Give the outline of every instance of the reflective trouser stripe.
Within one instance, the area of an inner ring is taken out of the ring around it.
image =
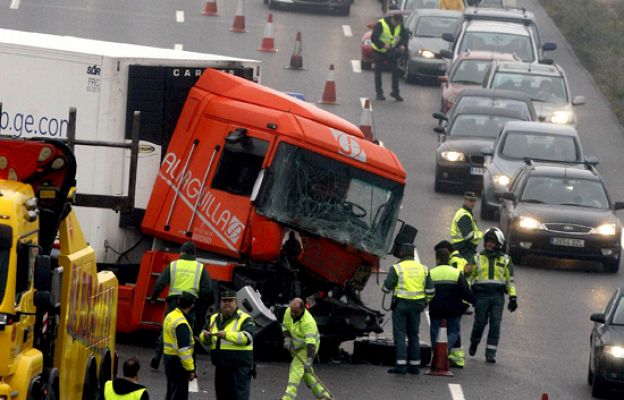
[[[407,361],[405,360],[396,360],[396,364],[399,365],[406,365],[407,363]]]
[[[419,366],[420,364],[420,360],[410,360],[409,363],[409,365],[414,366]]]
[[[496,350],[497,350],[497,346],[495,345],[489,345],[488,343],[487,348],[487,349]]]

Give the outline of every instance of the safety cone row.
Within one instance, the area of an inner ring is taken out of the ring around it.
[[[233,23],[232,28],[231,26],[230,31],[234,32],[241,33],[247,32],[245,27],[244,4],[244,0],[238,0],[235,17]]]
[[[336,99],[336,90],[335,81],[334,66],[332,63],[329,67],[329,71],[327,79],[325,83],[322,99],[318,103],[324,104],[328,104],[333,105],[337,104]]]
[[[202,14],[206,16],[218,16],[217,4],[217,0],[207,0],[204,10]]]
[[[301,32],[296,32],[296,38],[294,47],[293,52],[291,56],[289,66],[285,67],[286,69],[301,70],[303,69],[302,46],[302,37]]]
[[[373,129],[372,112],[372,108],[370,102],[368,98],[366,98],[363,105],[362,114],[359,127],[366,139],[372,142],[375,139]]]
[[[433,350],[433,358],[429,369],[426,373],[427,375],[431,375],[451,377],[455,375],[449,370],[448,351],[448,347],[447,330],[446,319],[441,319],[439,331],[435,346]]]
[[[265,25],[264,35],[261,43],[261,47],[257,50],[267,52],[276,52],[279,50],[275,46],[274,40],[273,27],[273,21],[272,14],[269,14],[267,20],[266,27]]]

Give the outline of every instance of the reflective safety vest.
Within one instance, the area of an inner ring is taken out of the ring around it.
[[[113,388],[113,382],[109,380],[105,383],[104,392],[104,400],[140,400],[143,394],[146,390],[145,387],[132,392],[125,394],[121,395],[116,393]]]
[[[236,315],[230,319],[222,330],[226,333],[226,339],[219,339],[216,335],[219,331],[216,321],[219,314],[218,313],[211,315],[209,327],[212,334],[210,338],[211,344],[210,349],[214,351],[217,347],[217,341],[220,340],[219,350],[249,351],[253,351],[253,338],[250,333],[240,330],[246,320],[252,317],[238,309],[237,308]],[[206,340],[203,332],[202,332],[199,337],[204,341]]]
[[[449,256],[449,264],[460,271],[464,273],[465,271],[465,266],[467,265],[467,261],[461,256],[458,250],[454,250]]]
[[[399,41],[401,30],[401,24],[399,24],[394,28],[394,32],[391,32],[391,29],[386,20],[383,18],[378,21],[382,27],[382,32],[379,37],[379,39],[384,45],[389,44],[391,49],[395,47]],[[370,44],[374,50],[378,52],[385,53],[389,50],[385,48],[380,48],[376,46],[374,42]]]
[[[430,270],[430,277],[434,284],[457,284],[461,273],[459,270],[448,265],[440,265]]]
[[[316,322],[310,312],[306,310],[302,316],[298,321],[294,322],[290,313],[291,308],[288,307],[284,315],[282,327],[282,332],[288,332],[296,351],[307,346],[305,345],[313,345],[318,352],[320,341],[320,336]]]
[[[475,257],[476,268],[471,276],[471,280],[475,289],[480,285],[489,285],[506,287],[507,294],[510,296],[516,296],[516,293],[514,277],[509,269],[510,259],[509,255],[502,255],[496,258],[494,266],[490,265],[489,259],[486,255],[480,254]]]
[[[398,278],[397,286],[394,290],[394,297],[413,300],[422,299],[426,297],[425,287],[425,283],[428,272],[428,268],[421,264],[413,260],[406,260],[392,266],[396,271]]]
[[[474,246],[478,245],[479,241],[483,235],[479,229],[473,216],[469,211],[462,207],[455,214],[452,222],[450,231],[451,241],[453,244],[462,242],[466,241],[470,241]],[[462,234],[459,228],[458,223],[461,218],[466,215],[469,217],[473,228],[471,232],[465,237]]]
[[[191,293],[197,298],[199,295],[200,281],[203,268],[202,264],[194,260],[188,260],[180,259],[169,263],[170,273],[170,281],[169,296],[180,295],[185,291]]]
[[[166,316],[163,325],[163,341],[164,347],[162,352],[166,355],[171,355],[178,356],[185,370],[190,371],[194,370],[193,352],[194,348],[194,342],[192,329],[186,318],[180,309],[176,308]],[[181,324],[187,324],[190,334],[190,342],[189,346],[181,348],[178,345],[176,331],[177,327]]]

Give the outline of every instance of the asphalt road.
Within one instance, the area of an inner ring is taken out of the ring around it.
[[[354,72],[351,60],[358,60],[360,40],[368,22],[376,19],[379,13],[378,0],[356,0],[349,17],[286,11],[273,11],[277,54],[258,52],[268,10],[261,0],[245,0],[247,34],[229,33],[236,6],[235,0],[219,0],[219,17],[202,17],[203,1],[177,0],[58,0],[51,2],[40,0],[3,0],[0,4],[0,27],[166,47],[182,45],[185,50],[208,52],[262,60],[262,83],[280,90],[302,92],[312,103],[320,99],[329,64],[335,64],[338,105],[325,108],[357,124],[360,117],[360,97],[374,97],[372,72]],[[505,313],[497,365],[485,364],[482,349],[454,378],[389,376],[382,367],[359,365],[321,365],[316,370],[338,399],[463,399],[539,399],[544,392],[552,399],[591,399],[586,379],[590,325],[589,313],[600,311],[615,288],[621,285],[623,272],[607,276],[594,266],[538,260],[531,265],[516,267],[519,310],[513,314]],[[420,228],[417,243],[423,261],[429,264],[433,262],[432,245],[447,236],[452,215],[461,202],[461,196],[434,193],[433,187],[437,138],[432,130],[434,122],[430,115],[439,108],[439,87],[401,84],[405,102],[373,102],[375,131],[387,146],[395,151],[407,170],[408,182],[401,217]],[[624,132],[595,83],[576,58],[560,33],[535,0],[518,0],[520,4],[537,13],[543,41],[555,41],[560,47],[552,56],[566,70],[573,94],[584,95],[588,103],[578,108],[578,127],[586,152],[600,158],[599,168],[614,200],[624,200],[624,187],[620,173],[624,168]],[[253,382],[252,399],[278,399],[286,385],[288,365],[281,363],[260,363],[258,379]],[[164,372],[149,371],[150,348],[120,343],[119,350],[122,357],[137,355],[143,363],[142,380],[149,388],[154,398],[162,398],[165,386]],[[212,397],[213,369],[204,357],[199,357],[200,393],[191,395],[192,399]],[[297,30],[303,33],[304,71],[286,71]],[[377,282],[372,278],[364,295],[369,305],[380,306],[381,298]],[[463,335],[467,343],[472,317],[463,320]],[[303,387],[300,398],[311,399],[311,394]],[[427,321],[423,318],[421,332],[428,332]],[[385,76],[385,90],[389,93],[390,77]],[[179,22],[177,11],[184,11],[183,22]],[[383,262],[386,268],[395,260],[387,259]],[[490,223],[481,223],[482,230]]]

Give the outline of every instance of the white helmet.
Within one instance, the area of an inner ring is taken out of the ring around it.
[[[500,250],[501,249],[502,249],[505,243],[505,238],[503,233],[499,228],[493,227],[494,228],[489,228],[484,232],[484,236],[483,237],[484,243],[489,240],[496,242],[497,244],[496,248]]]

